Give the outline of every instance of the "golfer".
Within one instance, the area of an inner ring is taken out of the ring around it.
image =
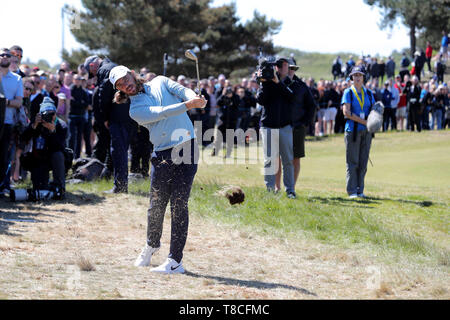
[[[194,92],[163,76],[156,77],[150,82],[146,82],[124,66],[117,66],[111,70],[109,78],[114,88],[119,90],[115,96],[115,103],[121,103],[129,98],[131,102],[130,107],[130,116],[141,125],[147,127],[150,133],[150,140],[154,145],[154,152],[152,158],[150,200],[150,206],[148,210],[147,243],[136,261],[134,266],[149,266],[153,254],[159,250],[163,226],[164,215],[169,201],[171,205],[171,232],[170,253],[168,259],[161,265],[150,270],[154,272],[170,274],[175,273],[184,273],[184,269],[182,264],[183,252],[188,232],[188,201],[192,185],[197,169],[198,148],[195,137],[193,125],[185,111],[197,108],[204,108],[207,102],[203,97],[197,96]]]
[[[372,134],[367,131],[367,119],[371,109],[375,102],[372,92],[363,86],[365,73],[364,67],[358,66],[354,67],[349,75],[353,82],[352,86],[344,91],[342,99],[343,113],[347,120],[345,128],[346,162],[347,172],[346,176],[347,186],[347,192],[350,198],[365,198],[364,191],[364,181],[367,169],[372,138]]]

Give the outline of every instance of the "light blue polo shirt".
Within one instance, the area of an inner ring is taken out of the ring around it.
[[[364,112],[365,119],[367,119],[369,112],[370,106],[375,104],[374,96],[372,91],[370,97],[367,91],[369,90],[363,87],[364,93],[364,106],[362,110],[359,102],[354,92],[349,93],[352,90],[351,87],[345,90],[342,99],[341,104],[348,103],[351,105],[351,112],[359,117],[362,112]],[[353,132],[355,122],[351,120],[346,120],[345,131],[347,132]],[[363,131],[367,127],[358,123],[357,131]],[[361,102],[362,100],[362,93],[357,93]]]
[[[18,75],[9,71],[4,77],[3,75],[1,82],[3,87],[5,98],[9,100],[13,100],[19,97],[23,98],[23,87],[22,78]],[[5,118],[4,123],[10,125],[14,124],[14,113],[16,109],[12,107],[6,107],[5,114]]]
[[[191,121],[186,113],[187,109],[184,102],[196,97],[195,92],[190,89],[184,87],[166,77],[159,76],[144,85],[145,93],[139,93],[138,95],[129,97],[131,101],[130,108],[130,117],[135,120],[138,124],[147,128],[150,133],[150,140],[154,146],[154,151],[160,151],[172,148],[187,141],[195,138],[195,132]]]

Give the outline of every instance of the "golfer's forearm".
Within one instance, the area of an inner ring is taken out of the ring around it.
[[[185,101],[193,99],[197,96],[195,92],[192,90],[184,87],[176,82],[171,80],[171,79],[164,77],[163,76],[163,81],[168,91],[175,96]]]
[[[131,106],[130,111],[130,117],[141,125],[147,124],[159,121],[174,116],[181,114],[187,111],[186,103],[180,103],[167,106],[144,106],[146,105]]]

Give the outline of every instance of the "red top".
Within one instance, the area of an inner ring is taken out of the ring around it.
[[[407,99],[405,94],[402,94],[403,89],[405,86],[406,85],[402,83],[400,89],[397,83],[393,86],[399,91],[400,99],[397,108],[406,107],[407,103]]]
[[[430,58],[432,57],[432,53],[433,49],[431,46],[432,45],[428,45],[426,49],[425,55],[426,53],[426,58]]]

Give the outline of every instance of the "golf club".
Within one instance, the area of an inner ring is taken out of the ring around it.
[[[164,53],[163,63],[164,67],[163,71],[163,75],[166,76],[167,70],[168,54],[166,53]]]
[[[197,93],[199,96],[201,92],[200,89],[200,79],[198,62],[198,58],[196,54],[191,50],[186,50],[185,55],[187,58],[196,62],[197,78]]]

